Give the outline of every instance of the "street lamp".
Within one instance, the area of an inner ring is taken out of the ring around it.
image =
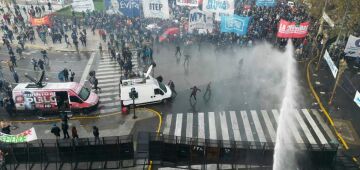
[[[136,119],[137,117],[135,113],[135,99],[139,98],[138,97],[138,92],[134,89],[136,88],[131,88],[131,93],[130,91],[129,96],[133,101],[133,113],[134,111],[133,119]]]

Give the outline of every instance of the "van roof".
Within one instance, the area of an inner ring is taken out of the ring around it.
[[[75,82],[60,82],[56,83],[46,83],[44,84],[45,86],[41,88],[36,87],[32,87],[30,86],[34,84],[32,83],[20,83],[13,89],[14,91],[21,90],[29,89],[44,90],[59,90],[72,89],[76,90],[77,89],[79,84]]]
[[[123,80],[121,86],[122,90],[123,89],[129,88],[130,89],[134,87],[145,86],[154,85],[158,86],[158,83],[156,79],[150,76],[149,77],[144,80],[146,81],[142,81],[145,79],[140,78],[142,79],[133,79]]]

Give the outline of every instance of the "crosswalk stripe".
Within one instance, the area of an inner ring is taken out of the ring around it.
[[[310,114],[307,109],[302,109],[302,111],[304,114],[306,118],[312,127],[312,128],[315,132],[321,143],[322,144],[328,144],[328,142],[327,141],[318,127],[315,122],[310,115]]]
[[[96,74],[97,77],[100,75],[115,74],[118,74],[120,77],[121,70],[120,72],[120,68],[119,71],[115,70],[110,71],[98,72]]]
[[[118,90],[117,92],[112,92],[104,93],[100,93],[97,95],[101,98],[102,97],[108,96],[119,95],[119,94]]]
[[[108,82],[106,83],[102,83],[97,86],[101,88],[103,87],[116,86],[118,87],[120,82]]]
[[[115,101],[120,100],[120,98],[121,97],[117,96],[113,98],[111,97],[106,97],[100,98],[101,103],[102,102]]]
[[[204,113],[202,112],[201,112],[199,113],[198,114],[198,138],[203,139],[205,139],[205,132],[204,119],[205,121],[204,117]]]
[[[172,118],[172,114],[168,114],[166,117],[165,128],[164,126],[163,134],[168,135],[169,135],[170,131],[170,127]]]
[[[100,104],[99,107],[103,106],[106,107],[111,107],[118,106],[122,103],[119,101],[115,102],[103,104]]]
[[[266,142],[266,138],[261,125],[258,117],[256,111],[252,110],[250,112],[253,119],[254,123],[257,133],[260,142]]]
[[[329,137],[331,141],[337,141],[335,136],[333,134],[330,128],[328,127],[330,126],[327,126],[323,119],[320,115],[318,111],[314,109],[311,109],[311,110],[316,117],[317,119],[320,123],[320,124],[326,132]]]
[[[119,66],[115,63],[111,63],[113,64],[102,64],[97,67],[99,68],[113,68]]]
[[[209,130],[210,139],[216,140],[217,138],[216,128],[215,121],[215,117],[214,112],[209,112],[208,114]]]
[[[222,139],[225,140],[230,140],[229,136],[228,127],[227,125],[226,116],[225,112],[221,112],[219,113],[220,119],[221,129],[222,135]]]
[[[119,91],[119,87],[117,86],[111,86],[113,87],[109,87],[101,88],[101,92],[110,91]]]
[[[95,77],[99,79],[100,82],[100,79],[107,79],[111,78],[109,79],[118,78],[121,76],[119,75],[114,74],[110,75],[98,75]]]
[[[121,109],[119,108],[110,108],[106,109],[101,109],[100,112],[101,114],[114,112],[121,111]]]
[[[261,113],[265,121],[265,124],[270,135],[270,137],[273,143],[274,142],[276,141],[276,133],[274,128],[270,121],[270,118],[266,110],[261,110]]]
[[[107,79],[99,81],[99,84],[101,84],[109,82],[120,82],[120,78],[115,78],[111,79]]]
[[[307,127],[304,121],[301,117],[299,112],[296,110],[294,111],[295,115],[295,116],[300,125],[302,129],[305,134],[306,137],[310,143],[311,144],[317,144],[310,131]]]
[[[189,113],[187,114],[186,129],[186,137],[190,138],[193,137],[193,113]]]
[[[235,111],[230,111],[230,116],[231,120],[230,118],[232,125],[232,127],[234,135],[234,140],[237,141],[241,141],[241,137],[239,127],[237,120]]]
[[[247,141],[254,141],[253,134],[252,136],[252,131],[250,125],[250,121],[249,123],[248,117],[246,111],[241,111],[241,113],[240,111],[241,115],[244,125],[246,135],[247,139]]]
[[[288,126],[292,132],[294,136],[297,143],[300,144],[301,144],[305,143],[302,138],[300,134],[299,133],[298,129],[296,127],[296,123],[294,119],[295,118],[293,118],[288,121],[290,122],[287,122]],[[292,111],[291,114],[294,114]]]
[[[108,71],[116,70],[116,69],[120,70],[121,69],[116,67],[110,68],[112,67],[108,67],[104,68],[99,68],[98,67],[97,72]]]
[[[178,113],[176,117],[175,131],[174,136],[181,136],[182,124],[182,116],[184,116],[180,113]]]

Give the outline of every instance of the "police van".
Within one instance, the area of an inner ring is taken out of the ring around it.
[[[144,104],[165,102],[171,98],[172,94],[172,92],[169,87],[151,76],[150,75],[151,69],[152,71],[152,66],[150,66],[147,72],[144,76],[137,78],[122,80],[121,79],[120,86],[120,92],[121,104],[126,107],[133,104],[138,105],[144,105]],[[133,91],[134,89],[137,93],[136,97],[134,100],[131,96],[132,89]]]

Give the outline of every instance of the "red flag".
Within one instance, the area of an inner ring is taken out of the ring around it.
[[[307,34],[308,32],[309,22],[304,22],[297,26],[295,22],[291,22],[281,19],[278,29],[277,37],[282,38],[304,38]]]
[[[33,26],[49,25],[50,26],[51,24],[50,19],[50,15],[49,17],[48,15],[40,18],[36,18],[30,17],[30,21],[32,26]]]

